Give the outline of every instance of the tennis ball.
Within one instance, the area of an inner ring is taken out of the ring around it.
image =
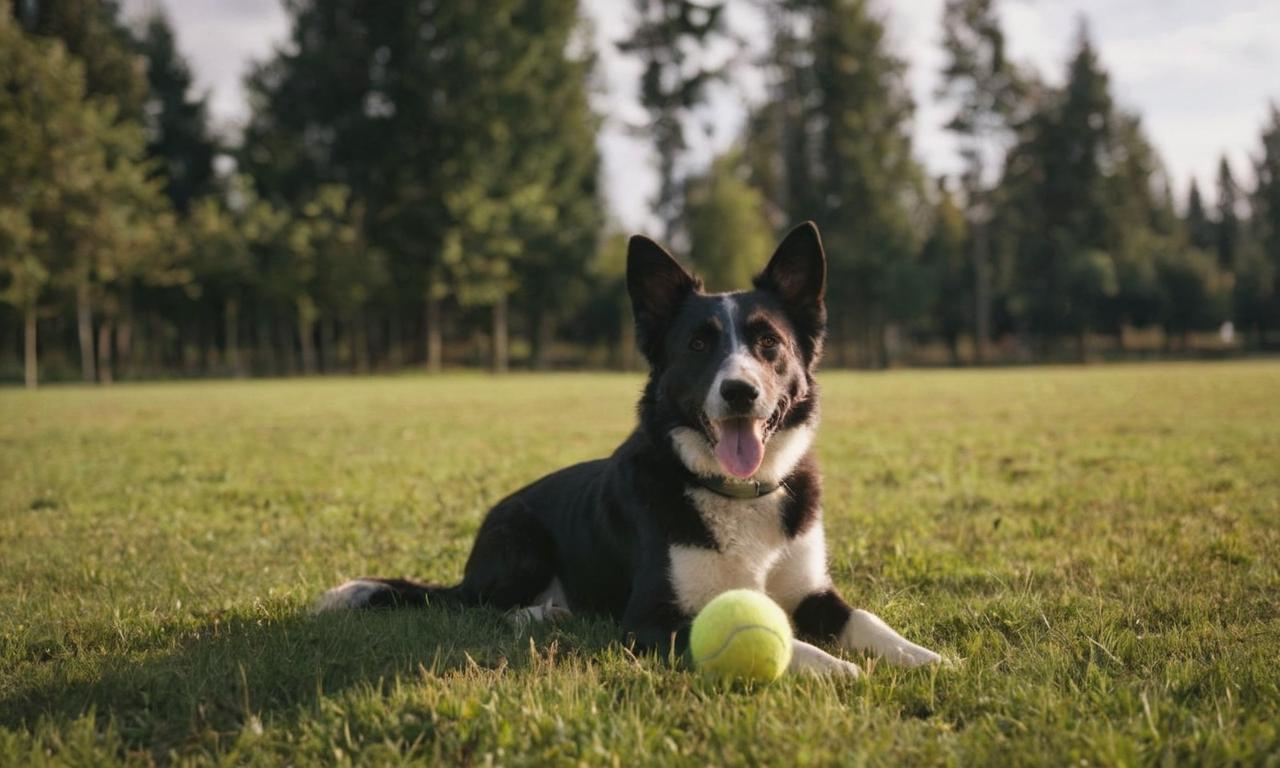
[[[792,631],[786,614],[775,602],[761,592],[747,589],[726,591],[710,601],[697,615],[692,625],[690,637],[690,650],[695,666],[703,673],[714,678],[744,680],[764,683],[774,680],[785,671],[792,655]]]

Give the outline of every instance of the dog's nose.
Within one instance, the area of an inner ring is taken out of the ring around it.
[[[738,379],[725,379],[720,386],[720,394],[725,401],[734,411],[745,412],[751,409],[759,395],[759,391],[756,386],[746,381]]]

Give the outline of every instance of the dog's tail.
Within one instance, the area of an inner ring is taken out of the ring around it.
[[[452,605],[466,605],[471,604],[461,586],[439,586],[398,578],[362,578],[348,581],[325,592],[315,605],[315,612],[347,609],[370,608],[416,608]]]

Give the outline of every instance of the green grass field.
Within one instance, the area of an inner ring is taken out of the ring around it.
[[[324,588],[346,577],[379,574],[455,579],[486,506],[544,472],[610,451],[631,427],[638,376],[577,375],[163,384],[0,392],[0,765],[134,763],[724,764],[1277,764],[1280,746],[1280,363],[1231,363],[955,372],[827,373],[820,450],[826,475],[825,511],[833,574],[844,594],[950,660],[943,668],[905,671],[875,666],[862,682],[788,678],[761,690],[724,690],[618,647],[614,625],[582,618],[517,636],[497,614],[483,611],[309,616],[307,607]]]

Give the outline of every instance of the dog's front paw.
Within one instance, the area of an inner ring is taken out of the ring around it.
[[[908,641],[904,641],[895,647],[887,650],[883,653],[883,658],[887,661],[898,666],[912,668],[941,662],[941,656],[937,653],[921,646],[913,644]]]
[[[792,657],[788,668],[788,672],[839,677],[859,678],[863,671],[856,664],[834,656],[810,644],[794,639],[792,647]]]

